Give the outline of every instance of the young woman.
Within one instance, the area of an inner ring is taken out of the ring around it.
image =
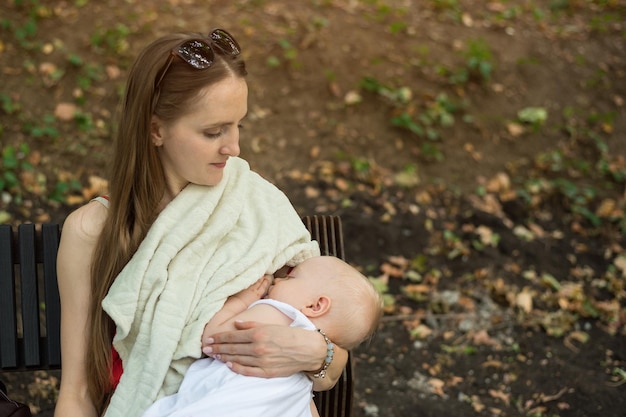
[[[238,330],[212,335],[204,327],[228,297],[253,284],[263,274],[272,273],[284,265],[295,265],[320,252],[284,194],[254,173],[239,157],[239,130],[247,111],[246,69],[238,43],[225,30],[217,29],[206,35],[191,33],[165,35],[142,50],[130,72],[116,135],[108,197],[91,202],[71,213],[64,223],[58,258],[58,273],[62,312],[62,380],[55,416],[137,416],[159,397],[176,392],[189,365],[205,351],[230,364],[235,372],[245,375],[269,377],[287,376],[302,371],[315,375],[326,359],[326,342],[319,332],[253,322],[237,323]],[[314,390],[330,389],[340,376],[347,359],[347,351],[337,348],[325,378],[314,378]]]

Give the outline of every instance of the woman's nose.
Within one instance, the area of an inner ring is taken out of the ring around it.
[[[235,157],[239,155],[240,153],[239,139],[240,135],[239,131],[239,127],[234,128],[231,133],[225,136],[225,141],[222,147],[221,146],[221,151],[223,154]]]

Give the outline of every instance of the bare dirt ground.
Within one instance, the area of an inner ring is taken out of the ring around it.
[[[0,219],[5,223],[61,221],[75,207],[102,190],[116,105],[130,62],[139,48],[158,34],[175,30],[207,31],[219,25],[234,34],[241,44],[249,67],[250,111],[242,137],[242,155],[258,171],[283,189],[301,214],[340,214],[343,220],[347,258],[372,278],[386,297],[387,313],[374,339],[355,351],[355,417],[434,416],[626,416],[626,222],[624,211],[626,204],[626,2],[618,0],[367,0],[173,0],[158,2],[131,0],[77,1],[11,0],[0,5],[0,139],[2,146]],[[60,373],[2,374],[11,392],[43,416],[51,416]]]

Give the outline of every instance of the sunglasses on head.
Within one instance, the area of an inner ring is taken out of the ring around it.
[[[158,80],[154,88],[158,88],[172,63],[174,58],[178,57],[194,68],[199,70],[208,68],[213,64],[216,52],[233,57],[238,56],[241,52],[241,48],[235,39],[226,31],[222,29],[214,29],[206,39],[193,39],[185,41],[178,46],[172,49],[168,61],[164,67]]]

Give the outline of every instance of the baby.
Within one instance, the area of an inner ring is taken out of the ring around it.
[[[299,327],[322,333],[329,343],[327,362],[332,360],[332,342],[346,349],[353,348],[372,335],[382,314],[382,299],[368,279],[342,260],[329,256],[320,256],[308,259],[294,268],[283,278],[275,278],[271,284],[268,275],[262,278],[250,287],[230,297],[221,309],[208,324],[214,333],[234,329],[234,320],[253,321]],[[230,370],[226,364],[209,357],[195,361],[187,372],[178,393],[159,399],[144,413],[143,417],[224,415],[241,416],[317,416],[317,411],[312,400],[312,380],[304,373],[298,373],[288,377],[262,378],[239,375]]]

